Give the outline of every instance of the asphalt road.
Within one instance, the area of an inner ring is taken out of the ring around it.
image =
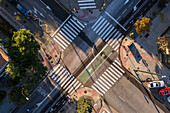
[[[69,11],[68,10],[64,8],[65,7],[60,5],[54,0],[41,0],[50,7],[57,18],[58,17],[63,23],[65,21],[70,14],[68,13]]]

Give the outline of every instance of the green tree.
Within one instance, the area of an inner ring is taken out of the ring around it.
[[[91,102],[91,99],[89,98],[82,98],[78,100],[76,108],[77,109],[77,113],[91,113],[93,108],[93,106]]]
[[[142,19],[138,19],[135,23],[136,24],[134,24],[136,28],[136,32],[139,34],[147,32],[150,32],[150,28],[152,23],[151,22],[150,18],[142,17]]]
[[[6,96],[6,92],[1,90],[0,91],[0,103],[1,105]]]
[[[27,101],[25,95],[26,95],[29,95],[24,92],[25,96],[24,94],[23,96],[22,92],[23,94],[22,89],[20,86],[19,88],[15,87],[10,91],[9,91],[8,95],[9,93],[8,100],[8,101],[12,103],[12,102],[16,102],[18,106],[19,105],[22,105],[26,103]]]

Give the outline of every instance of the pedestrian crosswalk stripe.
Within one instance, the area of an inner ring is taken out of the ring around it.
[[[69,94],[71,92],[71,90],[75,90],[75,86],[80,82],[78,81],[74,84],[76,85],[72,84],[70,85],[71,87],[68,91]],[[75,80],[76,80],[76,79],[75,78]],[[67,90],[66,89],[66,91],[67,91]]]
[[[94,0],[79,0],[78,3],[87,2],[94,2]]]
[[[108,69],[105,70],[113,77],[117,80],[119,79],[111,73]]]
[[[101,16],[95,23],[92,27],[91,29],[93,29],[102,18],[104,16]]]
[[[64,82],[63,83],[64,86],[66,82],[69,81],[70,77],[71,79],[71,75],[68,73],[66,76],[67,79],[65,80],[63,77]],[[63,86],[62,85],[62,87],[63,87]]]
[[[97,34],[99,32],[102,27],[103,29],[103,26],[107,23],[107,19],[98,29],[96,32]]]
[[[59,38],[58,38],[56,34],[55,36],[57,39],[58,40],[67,47],[68,45],[63,41]]]
[[[90,5],[95,5],[95,3],[86,3],[82,4],[79,4],[79,6]]]
[[[111,23],[110,26],[105,30],[101,36],[102,38],[106,33],[112,26]]]
[[[94,29],[95,32],[96,30],[105,19],[104,17],[97,25]]]
[[[110,76],[107,72],[104,72],[105,76],[106,74],[107,76],[108,77],[115,82],[116,82],[116,80]]]
[[[54,78],[54,80],[58,79],[58,78],[60,75],[65,69],[63,68],[60,72],[60,73],[56,75],[58,76]]]
[[[76,83],[76,79],[74,79],[73,82],[72,81],[68,87],[67,87],[65,91],[67,91],[69,89],[71,89],[69,88],[73,85],[71,84],[74,84],[75,81]]]
[[[114,76],[114,78],[117,78],[118,81],[118,79],[117,76],[120,78],[119,75],[117,75],[117,73],[110,67],[108,69],[110,70],[110,73],[113,73],[111,75]],[[116,75],[116,76],[115,76]]]
[[[105,90],[106,93],[107,91],[107,89],[102,86],[98,81],[94,82],[99,85],[97,86],[99,86],[104,90]]]
[[[115,71],[112,70],[113,73],[120,78],[120,75],[124,75],[118,71],[119,71],[112,65],[111,66]],[[118,73],[120,73],[118,74]],[[119,75],[119,74],[121,74]],[[116,72],[115,72],[116,71]]]
[[[67,73],[64,77],[60,82],[62,83],[61,86],[62,88],[64,84],[63,82],[64,80],[67,81],[65,80],[69,75],[68,71]]]
[[[126,72],[122,70],[117,64],[113,62],[112,64],[118,68],[118,69],[124,73]]]
[[[76,22],[71,19],[70,19],[72,23],[73,23],[81,30],[83,30]]]
[[[117,31],[117,29],[113,29],[115,30],[109,35],[105,41],[106,42],[110,39],[113,34]]]
[[[74,26],[76,25],[73,25],[69,20],[68,22],[69,24],[74,27],[75,30],[77,30],[77,32],[80,32],[79,28],[78,30],[77,27]]]
[[[106,81],[107,79],[106,80],[101,76],[100,75],[100,79],[110,87],[113,86]],[[113,84],[114,84],[114,83],[113,82]]]
[[[117,43],[120,43],[121,38],[119,38],[116,42],[112,47],[113,49]],[[120,34],[116,37],[120,37],[121,34],[120,32]]]
[[[102,75],[106,80],[109,81],[112,85],[115,84],[111,81],[112,80],[112,78],[108,76],[110,79],[107,78],[103,73]],[[117,82],[113,79],[114,82]],[[111,80],[110,79],[111,79]]]
[[[99,87],[99,86],[94,83],[93,85],[97,88],[104,94],[106,93]]]
[[[108,89],[110,89],[104,82],[99,79],[97,80],[102,84]]]
[[[73,36],[70,35],[65,29],[61,28],[61,29],[65,34],[66,32],[67,37],[68,36],[73,40],[74,40]]]
[[[75,90],[74,90],[69,94],[72,95],[75,91],[76,90],[77,90],[80,86],[81,84],[80,82],[75,89]]]
[[[64,40],[67,44],[71,44],[59,33],[58,34],[60,38],[61,36],[62,40]],[[56,34],[56,36],[57,36],[57,35]]]
[[[78,35],[78,31],[77,33],[72,27],[69,26],[71,25],[66,24],[67,27],[73,32],[77,35]]]
[[[73,41],[69,38],[60,30],[59,32],[71,42]]]
[[[62,65],[55,73],[52,77],[52,80],[57,73],[58,75],[58,73],[63,67]]]
[[[70,82],[75,78],[70,75],[68,79],[66,80],[70,80],[64,85],[63,89],[64,89],[67,87],[65,86],[69,86],[67,85],[71,83]],[[70,78],[71,76],[71,80]]]
[[[115,61],[120,67],[121,65],[116,59]]]
[[[100,36],[101,34],[106,28],[106,26],[107,28],[110,23],[108,22],[104,27],[99,33]]]
[[[70,30],[65,26],[64,25],[65,30],[70,33],[73,37],[76,37],[76,35]]]
[[[111,31],[112,33],[113,28],[114,30],[114,25],[109,31],[108,33],[107,31],[107,33],[103,38],[104,41],[105,39],[110,33]]]
[[[73,19],[76,20],[79,25],[83,28],[85,28],[85,27],[82,23],[77,20],[79,19],[75,19],[77,18],[73,16]]]
[[[51,72],[49,76],[51,77],[51,75],[53,75],[56,70],[57,70],[60,65],[59,63],[56,68],[55,66],[55,69]]]
[[[98,92],[102,97],[104,95],[93,86],[91,86],[94,90]]]
[[[63,45],[54,38],[53,39],[64,49],[66,49]]]
[[[112,46],[115,41],[116,39],[117,41],[117,37],[114,39],[115,36],[118,36],[116,35],[120,32],[118,31],[114,34],[112,43],[109,42],[111,41],[111,40],[107,43],[110,43],[110,47],[111,46]]]

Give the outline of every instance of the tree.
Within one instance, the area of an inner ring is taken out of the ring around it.
[[[76,108],[77,109],[77,113],[91,113],[92,111],[93,106],[91,102],[91,99],[89,98],[82,98],[78,100]]]
[[[136,32],[139,34],[144,33],[147,31],[148,32],[150,32],[150,28],[152,23],[151,22],[150,18],[142,17],[141,21],[139,18],[135,23],[136,24],[134,24],[136,28]]]
[[[35,76],[40,77],[45,76],[47,68],[42,64],[38,58],[38,51],[40,48],[40,46],[38,42],[34,39],[34,35],[28,30],[24,29],[19,30],[21,31],[14,32],[14,33],[11,40],[6,44],[4,45],[8,52],[8,56],[9,56],[11,60],[6,69],[6,73],[13,79],[16,77],[17,77],[22,80],[20,81],[24,81],[26,80],[25,78],[28,72],[26,72],[30,70],[34,73],[36,73],[36,75],[34,74]]]
[[[18,106],[19,105],[22,105],[26,103],[27,101],[25,95],[23,95],[22,92],[22,88],[21,87],[19,88],[15,87],[10,91],[9,91],[8,95],[9,93],[8,100],[10,102],[16,102]],[[23,93],[25,94],[25,92]],[[26,95],[28,95],[27,93]]]
[[[6,92],[2,90],[0,90],[0,103],[1,105],[6,96]]]

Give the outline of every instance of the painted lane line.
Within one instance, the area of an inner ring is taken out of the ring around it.
[[[56,35],[55,34],[56,39],[57,39],[67,47],[69,46],[63,41]]]
[[[125,98],[124,100],[120,95],[119,97],[120,99],[125,102]]]
[[[63,28],[61,30],[68,36],[73,40],[75,39]]]
[[[121,13],[123,14],[128,10],[126,9]]]
[[[70,44],[70,42],[65,39],[60,33],[58,33],[59,37],[60,37],[68,44]]]
[[[120,15],[116,20],[118,21],[121,17]]]
[[[75,25],[81,30],[83,30],[74,20],[70,19],[73,24],[74,22],[74,26]]]
[[[94,90],[98,92],[102,97],[104,95],[93,86],[91,86]]]
[[[74,27],[74,30],[75,28],[80,34],[80,30],[78,29],[77,29],[78,28],[74,26],[76,25],[73,25],[69,20],[68,22],[69,24]]]
[[[107,82],[101,75],[100,78],[100,79],[110,87],[113,86]],[[109,89],[110,89],[110,88],[109,87]]]
[[[46,13],[47,13],[42,7],[41,9]]]
[[[119,67],[116,63],[113,62],[112,64],[118,68],[118,69],[124,73],[125,73],[125,71]]]
[[[93,31],[97,31],[96,30],[105,19],[104,17],[93,30]]]
[[[110,87],[114,84],[111,80],[109,80],[111,79],[113,78],[108,77],[111,78],[109,79],[105,76],[105,74],[102,74],[102,75],[107,81],[105,82],[109,81],[111,84],[111,85],[108,83]]]
[[[99,21],[104,17],[102,16],[100,16],[100,17],[91,28],[92,29],[96,26]]]
[[[130,3],[128,7],[130,7],[133,3],[132,1],[131,4]]]
[[[67,24],[66,25],[67,27],[77,35],[79,34],[71,27]]]
[[[104,27],[99,33],[99,35],[103,32],[110,23],[108,22]]]
[[[53,21],[55,19],[49,14],[48,14],[51,19],[52,17]]]
[[[97,86],[99,86],[106,91],[104,92],[107,92],[107,89],[101,85],[98,81],[94,82],[99,85]]]
[[[105,11],[106,14],[119,25],[123,30],[127,31],[123,26],[112,17],[109,13]]]
[[[60,30],[59,32],[71,42],[73,41],[69,38]]]
[[[96,32],[97,34],[102,27],[103,29],[103,26],[107,23],[107,19],[99,28]]]
[[[103,40],[113,31],[114,27],[114,25],[109,31],[110,32],[106,32],[108,33],[103,37]]]
[[[105,41],[106,43],[116,31],[118,29],[114,29],[114,30],[108,37]]]

